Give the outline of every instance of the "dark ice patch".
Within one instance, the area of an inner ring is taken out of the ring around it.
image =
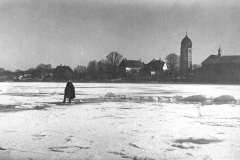
[[[70,152],[66,150],[70,149],[73,149],[74,151],[72,152],[84,149],[88,149],[91,147],[87,147],[73,146],[62,146],[58,147],[50,147],[47,149],[53,152]]]
[[[47,135],[32,135],[35,137],[45,137]]]
[[[192,146],[185,146],[182,144],[172,144],[171,146],[182,149],[194,149],[196,147]]]
[[[140,147],[135,144],[131,143],[128,144],[131,146],[139,149],[144,149]]]
[[[217,143],[221,142],[224,140],[216,139],[212,139],[198,138],[189,138],[185,139],[177,139],[173,142],[181,144],[183,143],[187,143],[200,144],[204,144]]]
[[[15,109],[16,105],[0,105],[0,113],[11,112],[16,112],[20,111],[33,110],[30,108],[16,108]]]
[[[108,87],[110,86],[106,87],[108,86],[105,86],[101,87],[74,87],[77,88],[104,88],[102,89],[107,88],[119,88],[117,87]]]
[[[209,126],[213,126],[222,127],[231,127],[235,128],[238,126],[230,124],[225,124],[213,122],[201,122],[201,124]]]
[[[0,147],[0,150],[7,150],[4,148]]]
[[[135,156],[134,155],[133,160],[156,160],[156,159],[148,157],[141,157]]]
[[[109,153],[116,154],[114,155],[119,155],[123,158],[128,158],[132,159],[132,157],[122,152],[117,152],[113,151],[115,152],[107,152]]]

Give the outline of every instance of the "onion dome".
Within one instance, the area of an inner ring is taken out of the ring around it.
[[[181,48],[192,48],[192,41],[188,38],[187,33],[186,35],[182,41],[181,44]]]

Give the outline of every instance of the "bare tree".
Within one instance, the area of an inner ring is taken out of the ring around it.
[[[75,71],[79,73],[84,72],[87,70],[86,66],[82,66],[78,65],[78,66],[74,68],[74,72]]]
[[[74,75],[76,79],[81,79],[85,77],[87,73],[87,67],[86,66],[82,66],[78,65],[78,66],[74,68]]]
[[[114,66],[118,66],[120,63],[122,59],[122,55],[115,51],[113,51],[107,55],[106,58],[107,62],[111,67]]]
[[[110,53],[106,56],[107,68],[108,72],[112,75],[112,78],[115,78],[117,74],[117,68],[121,61],[123,56],[117,52],[115,51],[114,51]]]
[[[92,79],[96,79],[97,77],[97,64],[96,60],[91,61],[89,62],[87,67],[87,71],[89,75]]]

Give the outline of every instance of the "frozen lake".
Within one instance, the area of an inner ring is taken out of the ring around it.
[[[114,159],[121,160],[138,160],[187,159],[198,160],[240,159],[240,86],[236,85],[205,85],[183,84],[123,84],[73,83],[76,91],[76,98],[71,105],[67,104],[60,104],[63,100],[63,93],[66,83],[0,83],[0,159],[51,159],[110,160]],[[234,97],[235,101],[214,102],[215,99],[222,95],[228,95]],[[201,95],[206,99],[200,102],[198,96],[187,101],[186,97],[191,97],[196,95]]]

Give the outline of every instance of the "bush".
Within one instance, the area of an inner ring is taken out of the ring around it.
[[[235,102],[236,100],[233,96],[229,95],[224,95],[217,97],[213,99],[213,102]]]

